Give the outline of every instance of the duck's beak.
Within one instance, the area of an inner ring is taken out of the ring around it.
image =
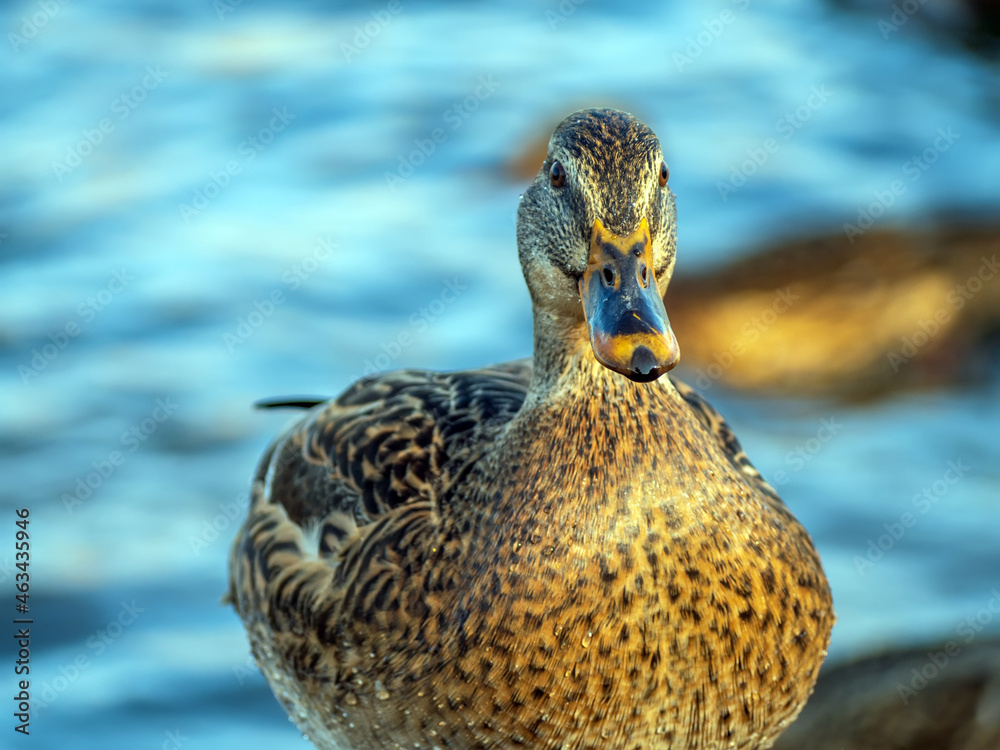
[[[588,267],[578,283],[594,355],[603,365],[638,382],[651,382],[674,367],[679,361],[679,347],[672,331],[655,278],[650,233],[647,221],[644,217],[638,228],[628,236],[618,236],[608,231],[598,218],[592,230]]]

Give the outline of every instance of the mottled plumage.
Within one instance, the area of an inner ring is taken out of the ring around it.
[[[748,460],[720,415],[688,387],[665,376],[651,382],[645,358],[627,377],[600,364],[591,348],[580,297],[596,220],[615,236],[629,235],[643,218],[648,222],[655,286],[632,279],[637,294],[664,289],[672,273],[675,245],[673,197],[658,176],[663,155],[652,131],[625,113],[594,109],[571,116],[554,133],[548,158],[519,209],[518,245],[535,312],[535,359],[461,373],[397,372],[361,380],[330,404],[319,405],[268,450],[255,477],[250,512],[232,550],[230,595],[248,631],[255,656],[280,701],[304,733],[320,748],[766,748],[803,706],[825,653],[834,616],[826,580],[809,537]],[[628,335],[614,329],[612,338],[627,350]],[[618,280],[596,290],[613,298]],[[565,184],[556,179],[555,160],[565,169]]]

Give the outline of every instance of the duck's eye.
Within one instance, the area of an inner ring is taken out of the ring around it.
[[[566,172],[560,162],[554,161],[550,169],[550,180],[553,187],[560,188],[565,184],[566,178]]]
[[[660,169],[659,174],[659,186],[662,187],[666,185],[669,177],[669,170],[665,162],[666,161],[661,161]]]

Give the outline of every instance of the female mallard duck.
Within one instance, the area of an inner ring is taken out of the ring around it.
[[[254,481],[251,508],[231,556],[231,598],[245,624],[256,660],[291,718],[318,748],[766,748],[803,707],[825,653],[834,618],[827,581],[808,535],[747,459],[723,418],[687,386],[662,376],[680,356],[661,300],[675,263],[675,210],[660,146],[651,129],[622,111],[592,110],[572,114],[554,131],[545,164],[519,204],[517,237],[521,263],[534,305],[534,359],[465,373],[401,372],[362,379],[334,401],[318,405],[266,452]]]

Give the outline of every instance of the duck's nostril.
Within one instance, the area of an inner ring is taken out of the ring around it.
[[[603,277],[604,281],[607,286],[613,286],[615,279],[615,275],[614,270],[607,266],[603,270]]]
[[[646,287],[648,282],[648,276],[647,267],[644,263],[640,269],[640,279],[643,287]]]

